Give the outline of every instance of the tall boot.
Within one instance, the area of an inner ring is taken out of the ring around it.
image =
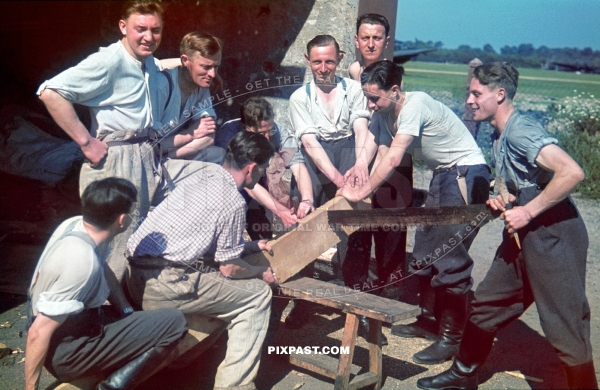
[[[575,366],[562,365],[565,372],[569,389],[598,389],[598,385],[595,373],[594,365],[593,361],[592,361]]]
[[[477,389],[478,385],[478,376],[477,371],[483,364],[487,358],[490,352],[494,342],[495,332],[485,331],[468,320],[464,330],[464,336],[458,353],[450,369],[435,376],[422,378],[417,381],[417,386],[422,389]]]
[[[435,291],[431,286],[431,277],[418,276],[419,284],[419,305],[421,309],[421,314],[417,316],[416,322],[404,325],[395,325],[391,327],[391,333],[398,336],[406,338],[424,338],[430,340],[436,340],[439,328],[439,323],[436,317],[435,309],[438,305],[435,298]]]
[[[360,316],[359,319],[358,331],[358,335],[364,338],[365,339],[367,339],[369,332],[370,327],[369,326],[369,319],[365,316]],[[381,332],[381,346],[385,346],[389,344],[387,338],[383,332]]]
[[[111,374],[108,378],[98,384],[97,389],[102,390],[133,389],[162,368],[166,366],[178,356],[176,347],[179,342],[163,347],[153,347]]]
[[[440,334],[437,340],[427,348],[413,355],[413,361],[420,364],[428,364],[426,365],[440,364],[452,358],[457,354],[462,337],[463,331],[467,317],[467,306],[468,294],[455,294],[445,290],[443,294],[443,307],[440,320]]]

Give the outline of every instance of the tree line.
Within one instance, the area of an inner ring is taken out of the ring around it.
[[[489,43],[480,48],[472,47],[468,45],[461,45],[456,49],[445,49],[442,42],[424,41],[416,39],[412,41],[395,41],[395,50],[402,49],[421,49],[434,48],[434,51],[419,55],[416,61],[431,62],[468,64],[474,58],[479,58],[482,62],[507,61],[518,67],[554,69],[559,64],[573,65],[577,69],[588,69],[592,71],[596,69],[600,73],[600,50],[595,51],[589,47],[583,49],[573,48],[549,48],[545,46],[535,47],[531,44],[521,44],[517,46],[502,46],[498,53]]]

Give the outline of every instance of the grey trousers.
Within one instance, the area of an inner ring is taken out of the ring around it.
[[[424,276],[432,276],[431,287],[441,288],[455,294],[462,294],[467,292],[471,289],[473,282],[471,275],[473,260],[468,252],[471,245],[478,231],[478,222],[473,220],[471,224],[432,226],[427,226],[418,230],[415,235],[415,243],[413,251],[414,260],[409,264],[411,272]],[[489,197],[489,167],[483,165],[461,166],[436,170],[431,181],[425,205],[426,207],[459,206],[465,205],[457,180],[458,175],[463,176],[466,181],[469,204],[483,204]]]
[[[517,318],[535,301],[544,334],[557,352],[560,359],[568,366],[574,366],[592,361],[592,349],[590,339],[590,309],[585,293],[585,280],[587,251],[589,242],[586,228],[576,208],[570,200],[566,199],[535,218],[524,228],[519,231],[522,249],[520,252],[513,237],[504,231],[503,240],[488,272],[476,290],[475,299],[472,304],[471,322],[483,329],[493,331],[505,326]],[[532,188],[523,190],[518,197],[519,205],[524,205],[539,192]]]
[[[182,313],[174,309],[166,309],[144,312],[136,312],[123,319],[118,319],[100,315],[90,309],[82,313],[68,317],[52,336],[48,353],[46,358],[45,365],[49,372],[63,382],[69,382],[82,377],[95,377],[106,378],[111,374],[153,347],[164,347],[180,340],[187,332],[186,320]]]
[[[262,346],[267,332],[272,292],[270,287],[260,279],[227,279],[216,269],[202,273],[194,269],[166,267],[162,268],[144,268],[132,266],[128,286],[132,297],[145,311],[163,307],[177,307],[184,313],[198,313],[227,322],[228,338],[227,349],[225,358],[218,368],[215,380],[215,389],[253,389],[260,362]]]
[[[129,180],[136,188],[138,192],[137,202],[131,214],[133,221],[126,230],[115,237],[110,245],[107,262],[119,281],[123,278],[126,268],[126,260],[125,256],[127,241],[147,215],[151,206],[155,206],[165,199],[169,192],[168,183],[162,179],[162,166],[158,164],[152,146],[146,142],[127,145],[113,146],[109,148],[107,156],[94,168],[85,162],[81,168],[79,184],[81,195],[85,189],[91,182],[109,177],[117,177]],[[164,164],[172,180],[176,184],[191,174],[205,167],[205,162],[167,159],[166,163]]]

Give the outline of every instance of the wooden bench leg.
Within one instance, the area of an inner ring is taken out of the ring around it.
[[[369,370],[377,376],[378,380],[374,388],[376,390],[380,389],[382,384],[382,360],[381,337],[382,322],[374,319],[369,319],[369,332],[368,336],[369,350]]]
[[[353,357],[355,347],[358,328],[358,316],[351,313],[347,313],[341,345],[343,347],[348,347],[349,353],[347,354],[340,354],[338,369],[335,381],[334,390],[343,390],[348,388],[350,373]]]

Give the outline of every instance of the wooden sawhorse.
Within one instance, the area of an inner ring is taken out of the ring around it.
[[[333,370],[310,358],[311,355],[297,354],[290,355],[290,363],[336,380],[334,390],[358,389],[375,383],[375,389],[380,389],[382,384],[382,365],[381,332],[382,322],[393,324],[398,321],[417,316],[421,310],[415,306],[365,293],[310,278],[301,278],[296,280],[287,282],[279,286],[282,293],[297,299],[302,299],[338,309],[346,313],[345,325],[342,338],[341,347],[348,350],[349,354],[340,354],[337,370]],[[369,318],[369,333],[367,339],[369,346],[369,371],[355,377],[350,382],[350,373],[357,335],[359,316],[365,316]]]

